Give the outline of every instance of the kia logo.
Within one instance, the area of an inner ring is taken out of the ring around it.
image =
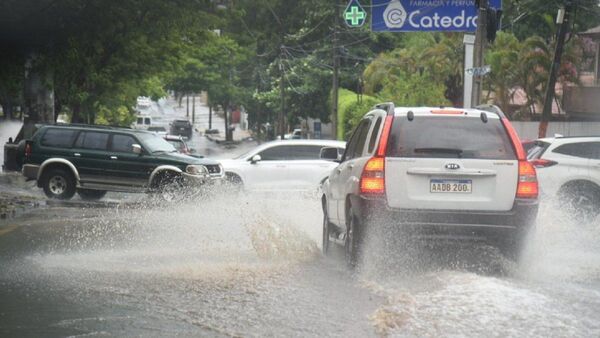
[[[455,163],[449,163],[445,165],[445,168],[451,170],[456,170],[460,168],[460,165]]]

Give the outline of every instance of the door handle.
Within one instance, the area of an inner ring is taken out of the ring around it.
[[[117,156],[110,156],[110,159],[115,160],[119,159],[118,158]]]
[[[80,157],[82,155],[79,153],[74,153],[73,155],[76,157]]]

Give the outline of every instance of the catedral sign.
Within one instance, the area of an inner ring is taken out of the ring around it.
[[[467,32],[475,32],[477,25],[477,8],[474,0],[372,0],[372,31],[396,31],[400,32],[421,31],[444,31]],[[497,9],[501,9],[501,0],[490,0],[489,3],[491,8]]]

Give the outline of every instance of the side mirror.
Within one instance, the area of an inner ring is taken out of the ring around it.
[[[258,162],[261,161],[261,156],[257,154],[258,155],[254,155],[251,159],[250,161],[253,165],[254,164]]]
[[[133,154],[134,153],[139,155],[142,154],[142,149],[141,145],[137,144],[133,144],[132,147]]]
[[[336,161],[336,162],[340,160],[340,158],[338,154],[338,148],[332,147],[322,147],[320,151],[320,158],[324,160]]]

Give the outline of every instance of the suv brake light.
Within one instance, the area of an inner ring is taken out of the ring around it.
[[[26,157],[30,157],[32,153],[32,147],[30,142],[26,142],[25,147],[25,155]]]
[[[534,159],[536,160],[531,160],[530,163],[536,168],[544,168],[553,166],[557,164],[558,164],[558,162],[544,159]]]
[[[533,164],[525,160],[526,161],[519,161],[518,180],[517,190],[516,197],[519,198],[534,199],[538,197],[538,183],[536,174],[536,170]]]
[[[375,156],[368,160],[363,169],[360,180],[360,192],[362,195],[373,196],[381,196],[385,194],[385,154],[393,119],[393,115],[387,115],[385,119],[380,139],[379,145],[375,154]]]
[[[366,164],[361,175],[360,184],[360,193],[366,195],[381,195],[385,193],[385,180],[384,176],[385,162],[385,157],[371,157]]]

